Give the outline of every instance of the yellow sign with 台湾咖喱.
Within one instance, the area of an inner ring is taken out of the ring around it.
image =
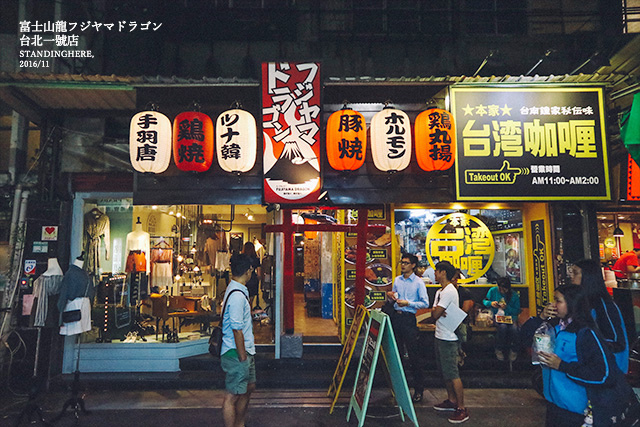
[[[441,261],[448,261],[461,270],[465,277],[458,282],[463,283],[473,282],[484,274],[492,264],[495,254],[495,244],[491,231],[480,219],[464,213],[452,213],[438,219],[430,229],[426,238],[426,253],[431,265],[435,265],[434,258],[438,258]]]

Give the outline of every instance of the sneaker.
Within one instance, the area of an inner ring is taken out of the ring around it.
[[[497,359],[500,361],[504,361],[504,353],[499,350],[495,350],[495,354]]]
[[[509,355],[509,359],[512,363],[513,362],[517,359],[518,353],[513,351],[510,351]]]
[[[470,418],[468,409],[464,408],[457,408],[454,413],[448,420],[451,423],[462,423],[466,421]]]
[[[457,404],[454,403],[447,399],[442,402],[433,406],[434,409],[440,411],[456,411],[457,409]]]

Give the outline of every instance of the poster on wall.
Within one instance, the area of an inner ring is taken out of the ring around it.
[[[262,94],[264,151],[263,156],[264,195],[266,203],[310,203],[317,202],[321,187],[320,166],[320,64],[316,63],[271,62],[262,64]]]
[[[452,110],[456,124],[457,146],[456,175],[456,196],[461,200],[610,200],[610,190],[602,88],[487,88],[455,87],[451,89]]]

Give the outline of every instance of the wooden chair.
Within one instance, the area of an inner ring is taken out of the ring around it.
[[[194,318],[200,315],[197,302],[199,298],[192,298],[181,296],[171,296],[156,294],[152,294],[150,298],[152,303],[152,314],[156,319],[156,340],[158,337],[158,332],[160,320],[162,320],[162,341],[164,341],[164,331],[167,319],[173,319],[173,327],[176,328],[175,322],[178,318],[178,332],[180,332],[183,319],[190,318]]]

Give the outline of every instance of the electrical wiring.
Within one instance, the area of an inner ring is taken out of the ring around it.
[[[15,362],[23,362],[26,358],[27,353],[26,350],[26,344],[23,338],[17,331],[14,330],[9,332],[0,338],[0,343],[5,346],[8,350],[9,357],[9,361],[6,363],[8,367],[7,371],[7,375],[6,382],[7,388],[13,395],[22,397],[26,397],[29,395],[25,393],[19,393],[11,388],[11,378],[12,368]],[[9,339],[12,335],[16,336],[18,341],[17,345],[13,350],[9,343]],[[24,349],[23,355],[21,359],[14,360],[15,355],[22,349]]]

